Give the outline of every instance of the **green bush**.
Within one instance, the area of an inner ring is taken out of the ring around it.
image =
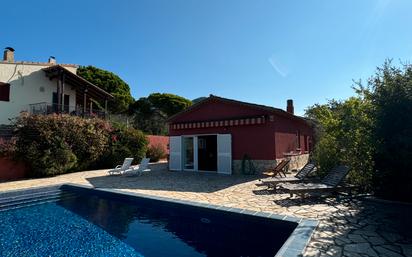
[[[324,105],[315,105],[307,109],[306,115],[315,121],[316,127],[316,144],[313,157],[320,166],[319,170],[323,172],[340,163],[349,165],[353,168],[349,175],[350,182],[360,186],[364,189],[386,199],[406,201],[412,202],[412,188],[410,184],[412,173],[410,169],[412,163],[412,65],[408,64],[404,65],[400,68],[393,66],[389,60],[368,80],[366,87],[359,81],[355,90],[358,96],[342,101],[331,101]]]
[[[145,135],[140,131],[133,129],[129,129],[117,127],[113,128],[111,124],[101,119],[85,119],[78,117],[67,115],[23,115],[14,121],[16,142],[9,142],[0,152],[1,155],[14,155],[14,157],[23,161],[31,167],[31,177],[41,177],[54,175],[100,167],[101,168],[109,168],[123,162],[123,159],[127,157],[133,157],[137,163],[145,155],[147,142]],[[0,142],[0,144],[5,146],[6,142]]]
[[[368,82],[368,89],[365,94],[368,96],[374,107],[371,113],[374,120],[373,135],[373,139],[375,143],[375,151],[374,158],[375,162],[374,173],[374,186],[376,194],[381,197],[393,200],[407,201],[412,202],[412,173],[411,169],[412,163],[412,65],[408,64],[401,67],[396,67],[392,65],[390,61],[387,61]]]
[[[152,162],[157,162],[162,159],[166,158],[166,153],[163,146],[161,144],[157,144],[157,145],[150,146],[147,151],[146,156],[146,157],[151,159],[149,160]]]
[[[109,137],[111,130],[111,125],[101,119],[85,119],[78,117],[66,115],[24,115],[14,120],[16,144],[15,156],[30,165],[31,169],[31,176],[36,177],[48,176],[86,169],[96,162],[102,154],[106,152],[109,146]]]
[[[114,130],[110,134],[110,142],[109,147],[105,154],[102,157],[99,163],[99,168],[108,168],[113,167],[124,162],[124,158],[130,157],[134,158],[134,164],[139,163],[141,159],[145,157],[148,142],[145,135],[140,131],[136,129],[132,128],[127,128],[117,125],[116,125]]]
[[[315,105],[306,110],[306,114],[312,119],[316,121],[316,144],[313,153],[313,158],[319,166],[318,172],[322,175],[326,173],[335,166],[341,164],[345,164],[351,167],[351,171],[348,177],[349,182],[358,186],[366,191],[372,191],[373,154],[374,148],[371,138],[371,134],[373,122],[369,116],[369,112],[371,108],[370,101],[360,96],[358,97],[352,97],[344,101],[331,101],[327,104],[323,105]]]
[[[3,140],[5,139],[0,138],[0,157],[13,157],[15,154],[15,146],[16,144],[15,139],[7,140]]]

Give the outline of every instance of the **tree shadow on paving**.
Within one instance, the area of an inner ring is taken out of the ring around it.
[[[284,190],[277,188],[279,189],[270,188],[266,186],[266,188],[264,188],[256,190],[252,190],[253,193],[257,195],[270,195],[280,194],[284,194],[288,193]],[[256,186],[261,187],[262,187],[262,184],[256,184]]]
[[[314,195],[309,197],[304,198],[298,197],[293,198],[289,197],[277,200],[274,200],[274,203],[283,207],[301,206],[308,205],[315,205],[322,204],[331,206],[342,205],[346,206],[351,204],[353,201],[353,199],[346,197],[348,198],[341,198],[338,200],[334,197],[323,197]],[[286,193],[279,190],[275,192],[278,193]]]
[[[303,213],[310,213],[315,215],[316,219],[321,221],[314,235],[310,244],[309,249],[319,251],[324,254],[333,252],[337,255],[341,256],[342,250],[344,255],[352,256],[358,256],[357,254],[365,253],[365,256],[411,256],[412,250],[412,221],[410,217],[412,213],[412,205],[399,204],[393,203],[385,203],[364,199],[342,198],[338,200],[334,198],[316,197],[302,199],[298,198],[286,198],[273,201],[278,205],[288,208],[297,215]]]
[[[253,181],[259,178],[258,176],[250,175],[234,175],[230,176],[213,173],[191,172],[186,172],[152,171],[140,176],[131,177],[125,176],[113,176],[91,177],[87,179],[90,184],[97,188],[125,189],[148,190],[156,190],[182,192],[193,192],[210,193],[234,186]]]
[[[267,189],[252,190],[252,192],[256,195],[272,195],[274,192],[274,190],[270,189],[265,188]]]

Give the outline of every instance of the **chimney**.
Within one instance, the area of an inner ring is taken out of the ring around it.
[[[15,51],[14,49],[10,47],[6,47],[4,51],[4,54],[3,61],[8,62],[14,62],[14,51]]]
[[[287,106],[286,111],[289,113],[294,114],[294,110],[293,101],[292,99],[288,99],[287,102]]]
[[[52,64],[56,64],[57,62],[56,63],[56,58],[54,56],[50,56],[48,60],[48,63]]]

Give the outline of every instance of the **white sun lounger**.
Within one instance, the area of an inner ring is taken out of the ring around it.
[[[139,176],[146,172],[150,171],[149,167],[148,169],[148,163],[149,165],[150,158],[143,158],[140,164],[136,167],[132,167],[127,170],[123,173],[123,175],[130,176],[135,176],[139,175]]]
[[[108,171],[109,175],[120,175],[126,171],[126,170],[130,169],[131,163],[132,165],[133,158],[125,158],[123,164],[121,165],[117,165],[115,168]]]

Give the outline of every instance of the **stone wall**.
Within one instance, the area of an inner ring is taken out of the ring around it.
[[[251,160],[252,163],[255,168],[257,174],[259,174],[275,167],[278,163],[284,159],[283,157],[283,159],[269,160]],[[289,171],[302,169],[301,168],[308,162],[309,158],[309,154],[299,154],[301,155],[296,155],[287,157],[291,159],[287,169]],[[242,174],[242,160],[233,160],[232,164],[232,168],[233,174]]]
[[[269,169],[276,167],[277,161],[275,160],[251,160],[255,169],[258,174],[263,172]],[[242,174],[242,160],[233,160],[232,165],[233,165],[232,168],[233,174]]]
[[[309,158],[309,154],[301,154],[297,155],[293,155],[286,158],[290,158],[291,160],[288,166],[288,170],[290,171],[295,170],[299,170],[308,162]],[[281,161],[283,159],[277,159],[277,161]]]

